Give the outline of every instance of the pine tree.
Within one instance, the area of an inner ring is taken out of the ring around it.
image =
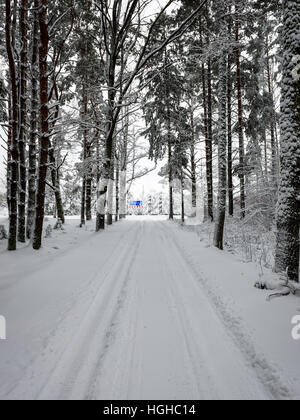
[[[227,39],[227,33],[226,22],[223,14],[226,9],[224,0],[218,0],[217,6],[218,8],[218,15],[220,27],[220,38],[221,42],[220,46],[219,67],[219,72],[218,76],[219,80],[218,94],[219,108],[218,140],[218,166],[219,172],[218,211],[215,229],[215,233],[214,242],[215,246],[222,250],[223,246],[224,227],[225,223],[226,207],[227,177],[227,145],[226,112],[227,90],[227,53],[222,42]]]
[[[300,216],[300,103],[300,46],[299,42],[300,36],[300,3],[296,0],[284,0],[284,19],[282,33],[283,38],[282,41],[283,52],[282,63],[282,84],[281,117],[280,125],[281,131],[281,177],[277,213],[277,242],[275,264],[275,271],[282,272],[286,271],[290,280],[299,281],[299,238]]]

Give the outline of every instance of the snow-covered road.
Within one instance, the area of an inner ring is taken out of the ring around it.
[[[0,343],[1,358],[0,363],[0,398],[21,399],[263,399],[295,397],[291,388],[268,366],[263,358],[246,352],[244,337],[230,331],[229,324],[204,286],[182,247],[182,235],[190,235],[168,221],[135,219],[116,224],[104,233],[91,235],[84,242],[30,274],[26,273],[18,283],[9,285],[3,279],[0,303],[8,321],[8,341]],[[263,371],[271,371],[264,376]]]

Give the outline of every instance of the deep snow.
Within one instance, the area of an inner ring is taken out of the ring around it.
[[[0,341],[0,398],[5,399],[265,399],[300,399],[300,341],[292,340],[292,317],[299,314],[300,299],[292,296],[267,302],[266,298],[269,292],[259,291],[253,287],[259,276],[256,265],[242,263],[234,256],[207,246],[197,235],[159,217],[132,217],[109,228],[104,233],[94,234],[92,224],[82,230],[78,229],[79,220],[69,220],[64,231],[53,232],[52,238],[45,240],[45,247],[39,252],[33,252],[29,246],[12,253],[4,251],[5,241],[0,242],[0,315],[5,315],[7,322],[7,341]]]

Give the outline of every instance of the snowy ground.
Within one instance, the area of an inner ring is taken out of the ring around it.
[[[300,304],[299,297],[289,297],[266,302],[267,292],[259,291],[252,286],[260,278],[255,264],[241,262],[234,255],[211,248],[195,234],[159,217],[132,217],[109,228],[104,233],[94,234],[94,224],[81,231],[77,226],[78,220],[68,220],[65,230],[54,232],[41,251],[36,253],[28,246],[12,254],[5,251],[5,241],[0,241],[0,314],[5,316],[7,321],[7,341],[0,341],[0,398],[5,399],[277,399],[300,399],[300,342],[291,339],[292,317],[299,314]]]

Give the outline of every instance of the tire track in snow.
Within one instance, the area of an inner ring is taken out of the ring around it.
[[[85,318],[81,324],[78,333],[64,355],[52,376],[52,380],[47,382],[45,389],[38,397],[39,399],[52,398],[53,393],[57,391],[57,387],[62,377],[64,382],[58,397],[62,399],[94,399],[94,384],[97,376],[101,376],[101,366],[113,342],[114,336],[115,319],[125,299],[125,292],[129,277],[130,268],[135,258],[137,249],[139,245],[140,231],[140,226],[136,225],[134,236],[130,238],[130,242],[123,244],[124,249],[121,255],[118,256],[117,263],[113,266],[115,262],[114,259],[111,264],[113,268],[111,272],[106,274],[104,284],[109,282],[108,289],[105,293],[100,289],[93,302]],[[100,271],[99,277],[103,277]]]
[[[168,231],[164,230],[168,252],[164,252],[172,282],[173,296],[176,303],[175,307],[179,321],[185,333],[185,338],[189,351],[190,356],[196,369],[197,378],[201,399],[256,399],[267,398],[264,389],[255,376],[245,365],[244,360],[239,351],[227,334],[206,297],[199,289],[194,287],[193,279],[186,263],[173,245]]]
[[[170,245],[165,235],[161,235],[162,245],[161,265],[165,273],[165,277],[168,278],[168,292],[174,315],[176,319],[185,349],[186,367],[189,373],[190,378],[194,378],[191,386],[193,389],[193,395],[191,395],[191,399],[209,399],[213,395],[217,397],[216,389],[214,389],[211,377],[204,365],[204,358],[194,339],[194,334],[186,317],[183,312],[184,310],[183,303],[180,298],[175,289],[176,275],[174,275],[173,268],[174,261],[170,260],[170,254],[165,251],[170,249]]]
[[[85,399],[98,399],[102,396],[97,393],[97,386],[100,381],[101,383],[101,373],[103,364],[108,353],[114,343],[116,335],[119,333],[118,328],[118,321],[123,308],[124,310],[125,303],[128,297],[128,286],[131,279],[131,275],[132,269],[137,257],[138,251],[140,247],[144,229],[144,223],[142,223],[133,247],[130,253],[130,257],[124,266],[120,272],[125,273],[124,278],[120,292],[118,296],[118,304],[113,314],[106,333],[107,341],[95,367],[93,374],[90,377],[86,388]],[[129,306],[127,303],[127,311]]]
[[[219,318],[225,327],[226,331],[245,359],[248,365],[255,373],[258,379],[263,386],[270,397],[279,400],[300,399],[296,392],[292,389],[292,385],[288,385],[276,368],[271,365],[263,354],[257,352],[251,339],[244,333],[244,329],[239,319],[235,317],[233,312],[229,310],[225,303],[222,300],[214,291],[209,281],[204,278],[196,267],[195,263],[180,244],[176,235],[177,226],[164,223],[161,224],[165,232],[169,237],[169,244],[176,248],[178,256],[184,261],[187,268],[192,275],[196,287],[200,288],[207,297]]]
[[[119,237],[116,247],[106,262],[95,270],[86,292],[87,296],[91,294],[91,286],[98,279],[102,279],[94,293],[88,310],[76,326],[71,322],[72,330],[62,350],[56,351],[56,345],[60,334],[69,329],[64,327],[64,323],[69,321],[76,312],[76,305],[81,305],[82,294],[83,290],[79,291],[78,300],[64,315],[48,342],[43,355],[34,361],[24,376],[8,395],[9,398],[28,399],[66,399],[75,392],[75,383],[80,371],[92,368],[87,360],[89,348],[92,348],[91,341],[95,342],[96,336],[99,342],[95,346],[103,358],[103,351],[107,349],[110,338],[109,327],[111,327],[111,313],[121,302],[120,290],[123,291],[122,276],[118,275],[124,267],[129,266],[139,243],[140,233],[140,225],[135,224],[131,227],[128,223],[129,228]],[[43,381],[37,390],[37,374],[42,374]],[[84,398],[79,393],[84,392],[84,384],[82,384],[79,392],[74,398]],[[116,306],[108,307],[116,301]],[[49,372],[48,364],[52,366]],[[97,332],[102,335],[97,337]],[[125,237],[130,238],[125,241]],[[104,345],[104,350],[100,348]]]

